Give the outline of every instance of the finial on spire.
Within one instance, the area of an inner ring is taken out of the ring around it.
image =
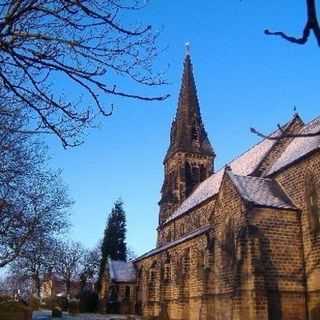
[[[190,55],[190,42],[186,42],[185,45],[185,51],[186,55]]]
[[[298,113],[296,105],[294,105],[293,108],[294,116],[298,115]]]

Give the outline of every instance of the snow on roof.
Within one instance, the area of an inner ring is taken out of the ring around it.
[[[212,175],[200,184],[188,198],[183,201],[179,208],[167,219],[165,223],[167,223],[173,220],[179,216],[185,213],[202,202],[218,193],[221,183],[224,172],[224,167]],[[231,168],[234,173],[241,175],[247,175],[252,174],[266,156],[272,147],[276,142],[275,140],[264,139],[250,149],[233,160],[228,164]],[[281,132],[278,130],[271,134],[271,136],[276,136]]]
[[[110,277],[112,281],[119,282],[135,282],[136,280],[136,271],[134,266],[132,262],[130,260],[129,262],[109,259],[108,261],[109,271]]]
[[[259,206],[264,206],[277,208],[290,209],[296,209],[288,197],[281,188],[277,182],[271,179],[249,176],[244,176],[236,175],[232,172],[228,170],[227,172],[232,181],[243,199],[249,201],[249,202]]]
[[[204,233],[208,231],[211,227],[210,225],[205,225],[207,226],[203,226],[192,232],[188,233],[182,237],[176,240],[166,244],[158,248],[153,249],[139,257],[134,260],[134,262],[136,262],[143,259],[151,256],[161,252],[169,248],[177,245],[191,239]]]
[[[320,146],[320,135],[312,137],[297,137],[293,139],[284,152],[279,158],[273,165],[266,175],[269,175],[276,172],[304,156],[305,155],[319,148]],[[320,116],[307,124],[301,129],[300,133],[303,134],[314,133],[320,130]]]

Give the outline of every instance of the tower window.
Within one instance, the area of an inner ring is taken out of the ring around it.
[[[197,141],[199,140],[199,136],[197,127],[195,122],[194,120],[192,127],[191,133],[192,139],[192,141]]]
[[[190,164],[187,162],[186,161],[185,168],[185,172],[186,190],[186,196],[188,196],[191,192],[193,187],[192,170]]]
[[[201,165],[200,168],[200,181],[204,181],[207,177],[206,167],[205,169],[204,165]]]

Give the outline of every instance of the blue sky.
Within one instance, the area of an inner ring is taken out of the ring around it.
[[[141,91],[147,94],[170,93],[171,97],[164,102],[151,103],[128,100],[118,101],[113,116],[102,120],[100,128],[89,131],[84,144],[77,148],[64,150],[57,140],[49,140],[52,167],[63,168],[63,177],[75,202],[72,212],[73,227],[69,237],[81,242],[87,247],[93,246],[102,236],[107,216],[117,198],[122,197],[127,212],[128,244],[138,255],[155,246],[159,199],[163,175],[162,161],[168,145],[170,125],[175,113],[181,77],[185,42],[191,42],[191,53],[202,114],[207,132],[217,155],[214,167],[219,168],[225,163],[251,146],[259,139],[248,131],[252,126],[269,133],[279,123],[284,123],[292,116],[294,104],[305,122],[319,115],[319,50],[313,38],[306,46],[297,46],[276,38],[267,37],[262,33],[265,28],[285,31],[294,35],[301,33],[305,19],[304,1],[275,0],[265,1],[237,1],[213,0],[183,1],[153,0],[147,8],[139,13],[138,20],[152,24],[156,30],[161,30],[160,47],[167,47],[156,62],[156,67],[161,70],[168,70],[166,76],[170,83],[168,86],[156,89],[142,87]]]

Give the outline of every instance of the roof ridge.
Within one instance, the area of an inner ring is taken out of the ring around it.
[[[265,180],[274,181],[274,179],[266,177],[260,176],[243,175],[238,174],[231,171],[231,172],[233,175],[245,178],[254,179],[258,179]]]
[[[268,138],[264,138],[254,144],[245,151],[241,153],[234,158],[228,162],[222,167],[217,171],[219,171],[224,167],[227,165],[231,164],[234,161],[238,159],[245,154],[261,143],[267,140],[268,140]],[[294,117],[282,126],[281,127],[282,129],[286,128],[292,123],[295,118],[296,117]],[[280,131],[279,129],[275,129],[273,132],[268,135],[267,136],[267,137],[271,137],[279,131]]]
[[[190,240],[194,237],[201,235],[211,229],[212,226],[209,224],[202,226],[197,229],[185,234],[184,236],[180,238],[165,244],[159,247],[157,247],[148,251],[144,254],[140,256],[133,260],[133,262],[136,262],[153,255],[162,252],[162,251],[172,247],[180,244],[186,241]]]
[[[320,121],[320,115],[316,117],[311,120],[304,125],[302,129],[301,127],[300,133],[302,131],[312,124],[314,123],[312,122]]]

